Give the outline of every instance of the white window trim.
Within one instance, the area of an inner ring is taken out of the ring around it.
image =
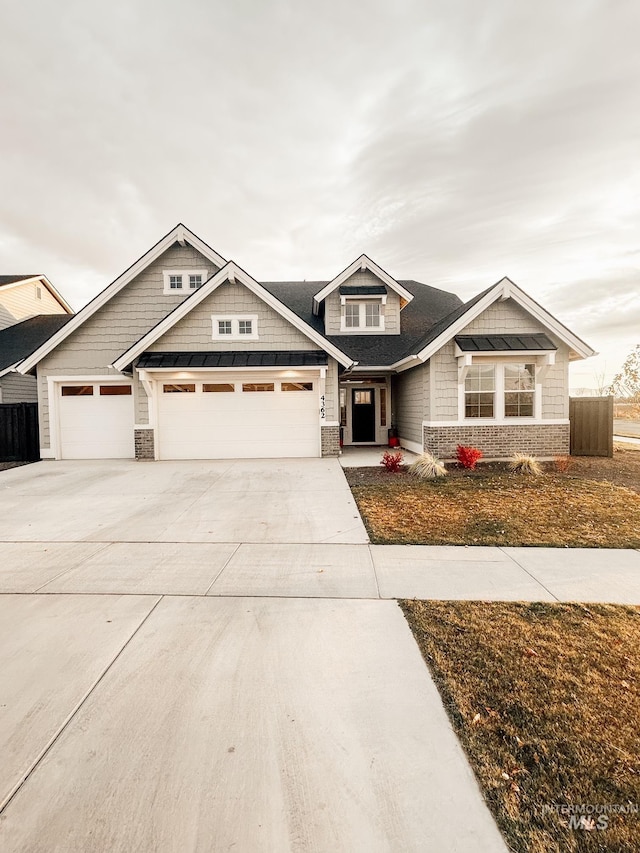
[[[243,314],[239,315],[228,314],[226,315],[212,315],[212,340],[221,341],[255,341],[259,340],[258,325],[258,315]],[[232,330],[231,334],[219,334],[218,323],[221,321],[230,321],[232,325]],[[240,321],[252,321],[252,334],[240,334],[239,329],[239,325]]]
[[[180,293],[192,293],[201,288],[190,288],[189,283],[188,276],[193,275],[200,275],[202,279],[201,287],[207,281],[208,273],[206,270],[196,269],[182,269],[180,270],[163,270],[164,295]],[[182,276],[182,288],[170,288],[170,276]]]
[[[384,295],[379,297],[369,297],[365,296],[351,297],[341,296],[340,331],[351,334],[369,334],[383,332],[385,331],[385,318],[384,307],[388,298]],[[366,304],[376,303],[380,305],[380,311],[379,318],[380,322],[378,326],[366,326]],[[357,304],[359,307],[359,327],[346,326],[346,304]]]
[[[473,362],[474,366],[481,364],[494,366],[495,371],[494,402],[494,418],[466,418],[465,391],[466,370],[459,371],[458,394],[458,423],[468,425],[498,425],[544,423],[552,423],[542,418],[542,384],[540,380],[540,367],[536,362],[536,358],[531,358],[526,361],[514,361],[503,359],[499,361],[489,361],[485,359]],[[535,365],[534,399],[534,417],[506,417],[504,413],[504,396],[505,392],[504,379],[504,367],[508,364],[530,363]]]

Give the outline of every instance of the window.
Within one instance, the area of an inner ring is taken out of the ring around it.
[[[360,310],[360,306],[358,303],[348,302],[345,305],[345,326],[348,328],[355,328],[359,327]]]
[[[504,417],[534,417],[535,368],[535,364],[509,364],[504,366]]]
[[[131,396],[132,392],[132,386],[127,384],[121,384],[119,385],[100,385],[100,391],[99,389],[100,396]]]
[[[354,390],[354,404],[359,405],[371,405],[372,401],[372,390]]]
[[[371,328],[378,328],[380,324],[380,304],[376,302],[372,302],[368,303],[365,303],[365,326]]]
[[[345,300],[344,305],[341,326],[341,330],[345,331],[350,329],[371,330],[375,329],[384,330],[384,316],[381,308],[382,300],[369,300],[358,302],[351,300]]]
[[[313,382],[281,382],[281,389],[283,392],[298,391],[313,391]]]
[[[380,400],[380,423],[383,427],[387,425],[387,407],[386,403],[387,401],[386,388],[382,388],[379,390]]]
[[[180,384],[163,384],[163,393],[195,393],[195,383],[184,383]]]
[[[274,391],[274,383],[243,383],[242,388],[243,392],[265,392]]]
[[[202,389],[204,393],[219,393],[234,392],[235,388],[234,383],[203,383]]]
[[[164,294],[186,293],[200,288],[205,281],[208,275],[206,270],[163,270],[164,288]]]
[[[340,424],[343,428],[347,426],[347,388],[340,388]]]
[[[227,340],[258,340],[258,315],[212,315],[212,340],[223,338]]]
[[[94,391],[92,385],[74,385],[72,386],[62,386],[61,390],[61,394],[63,397],[70,396],[93,396]]]
[[[495,381],[495,370],[494,365],[474,365],[469,368],[465,381],[465,418],[494,418]]]

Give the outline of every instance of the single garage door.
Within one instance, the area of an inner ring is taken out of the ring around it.
[[[132,387],[129,383],[111,383],[106,381],[86,383],[60,383],[58,403],[61,459],[134,458],[134,413]]]
[[[161,459],[268,458],[281,457],[319,457],[319,398],[318,379],[293,381],[262,375],[249,378],[215,378],[208,381],[158,381],[158,430],[159,454]]]

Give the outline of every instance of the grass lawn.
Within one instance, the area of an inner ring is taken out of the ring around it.
[[[610,851],[614,853],[637,853],[640,849],[640,814],[610,814],[607,829],[571,829],[568,816],[544,808],[553,804],[640,805],[640,608],[608,605],[401,601],[401,605],[491,809],[509,847],[519,853],[571,853],[575,851]]]
[[[374,543],[581,547],[640,547],[640,494],[607,481],[588,480],[555,473],[534,477],[479,466],[476,472],[454,472],[446,478],[434,481],[417,480],[405,473],[389,474],[381,469],[347,469],[346,474],[371,539]]]

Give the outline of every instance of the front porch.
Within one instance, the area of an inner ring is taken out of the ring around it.
[[[368,447],[387,446],[390,429],[392,425],[391,380],[389,375],[356,375],[350,374],[347,378],[343,378],[339,384],[340,426],[342,447]]]

